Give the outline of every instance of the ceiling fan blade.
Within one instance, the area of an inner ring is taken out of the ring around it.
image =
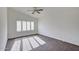
[[[41,13],[39,12],[44,10],[42,9],[37,8],[39,7],[33,7],[33,10],[27,10],[29,11],[33,11],[32,14],[36,13],[35,12],[39,14]]]
[[[36,12],[34,11],[31,13],[34,14]]]
[[[43,11],[43,9],[39,9],[38,11]]]

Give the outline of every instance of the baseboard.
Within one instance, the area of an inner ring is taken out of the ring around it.
[[[69,44],[71,44],[79,47],[79,45],[77,44],[76,44],[66,41],[56,38],[53,37],[53,38],[46,35],[41,34],[37,34],[40,35],[50,38],[55,39],[60,41],[65,42]]]
[[[38,35],[38,33],[29,35],[21,36],[20,36],[12,38],[7,38],[10,40],[11,39],[15,39],[25,37],[31,36]]]

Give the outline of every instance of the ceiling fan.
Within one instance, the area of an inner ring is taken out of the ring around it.
[[[43,9],[37,7],[33,7],[33,10],[28,10],[33,12],[31,13],[33,14],[37,13],[40,14],[40,11],[43,11]]]

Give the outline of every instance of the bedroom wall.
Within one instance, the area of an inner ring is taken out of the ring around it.
[[[11,8],[8,8],[8,13],[7,11],[8,15],[8,38],[13,38],[17,37],[22,36],[33,34],[36,34],[38,31],[38,20],[37,19],[30,16],[22,13]],[[29,21],[34,21],[35,23],[35,30],[33,31],[29,31],[17,32],[16,29],[16,22],[17,20],[21,20],[22,22],[22,20]]]
[[[79,45],[79,8],[74,7],[76,8],[73,7],[73,8],[68,7],[70,8],[65,7],[67,8],[61,7],[56,7],[58,8],[52,7],[48,8],[50,7],[46,8],[44,8],[44,10],[41,16],[38,21],[38,32],[43,35],[54,38],[67,42],[74,44]]]
[[[4,51],[6,46],[7,40],[7,8],[5,7],[0,7],[0,51]]]

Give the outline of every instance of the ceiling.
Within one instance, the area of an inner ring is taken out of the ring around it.
[[[33,7],[13,7],[11,8],[20,12],[24,13],[36,18],[40,18],[45,10],[41,11],[41,13],[39,15],[38,13],[32,14],[32,11],[27,11],[29,10],[33,10]],[[40,8],[44,9],[44,7],[37,7]]]
[[[37,8],[42,8],[44,10],[40,12],[42,13],[38,14],[39,13],[32,14],[32,11],[27,11],[29,10],[33,10],[33,7],[12,7],[12,9],[16,10],[23,13],[27,14],[31,16],[39,19],[39,18],[44,19],[56,18],[59,17],[60,19],[60,17],[64,17],[65,14],[67,17],[67,13],[69,16],[69,12],[71,15],[73,13],[75,16],[75,13],[79,13],[78,9],[79,11],[79,8],[70,7],[72,8],[64,7],[39,7]],[[62,16],[62,15],[63,15],[64,16]]]

